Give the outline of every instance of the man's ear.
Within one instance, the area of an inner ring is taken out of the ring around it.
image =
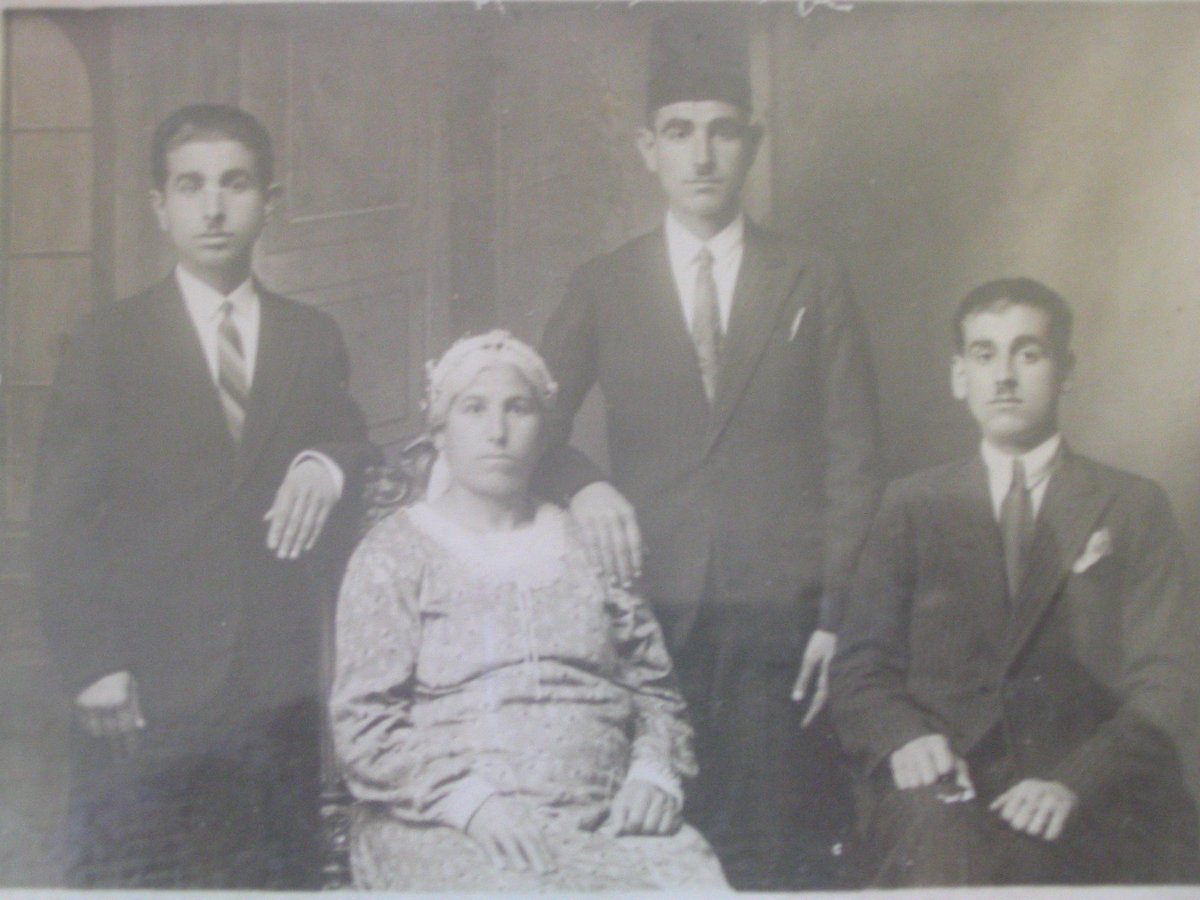
[[[658,174],[657,159],[655,152],[656,136],[652,128],[645,126],[640,126],[636,132],[635,143],[645,167],[650,173]]]
[[[964,359],[961,355],[957,354],[952,358],[951,371],[951,382],[952,394],[956,400],[963,401],[967,399],[967,383]]]
[[[277,206],[283,195],[283,188],[280,183],[274,182],[265,189],[264,194],[264,201],[265,213],[268,217],[273,213]]]
[[[166,211],[166,199],[164,191],[155,188],[150,190],[150,196],[151,206],[157,221],[160,231],[166,233],[170,230]]]
[[[1069,391],[1073,384],[1076,365],[1076,357],[1072,352],[1067,351],[1060,364],[1061,369],[1059,379],[1060,384],[1059,393],[1065,393]]]
[[[756,122],[746,126],[746,139],[748,146],[748,153],[749,163],[747,168],[753,165],[762,142],[765,132],[764,128],[761,124]]]

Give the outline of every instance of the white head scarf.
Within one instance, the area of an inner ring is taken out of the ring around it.
[[[502,365],[514,367],[531,386],[535,397],[543,411],[549,411],[555,404],[558,388],[541,356],[531,347],[504,330],[497,329],[482,335],[463,338],[454,343],[438,361],[427,363],[426,417],[428,430],[432,432],[444,426],[453,401],[470,386],[482,371],[493,366]],[[448,468],[439,453],[431,471],[426,496],[433,499],[448,490],[451,480]]]

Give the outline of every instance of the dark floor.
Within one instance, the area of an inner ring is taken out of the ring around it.
[[[32,601],[26,534],[10,526],[0,526],[0,887],[56,887],[62,885],[61,867],[55,863],[54,833],[60,821],[66,798],[66,734],[69,710],[49,663]]]

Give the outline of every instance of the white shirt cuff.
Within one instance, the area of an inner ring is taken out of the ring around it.
[[[471,819],[485,801],[498,792],[496,787],[481,777],[474,775],[468,775],[459,784],[441,803],[441,816],[447,823],[461,831],[465,831]]]
[[[334,482],[337,498],[340,499],[344,488],[345,477],[340,467],[327,455],[315,450],[305,450],[296,456],[289,468],[289,472],[298,465],[310,459],[320,462],[327,470]]]
[[[632,763],[625,779],[626,783],[633,780],[638,780],[646,782],[659,788],[682,804],[684,800],[682,787],[678,778],[663,765],[643,759],[636,760]]]

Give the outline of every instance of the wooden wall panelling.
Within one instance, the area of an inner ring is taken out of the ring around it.
[[[432,11],[349,6],[330,9],[297,7],[257,14],[247,20],[241,52],[243,104],[261,114],[279,144],[279,179],[286,191],[260,246],[260,269],[270,284],[327,310],[343,324],[352,360],[352,389],[368,414],[374,439],[392,451],[423,427],[420,407],[424,360],[445,342],[448,317],[446,258],[446,190],[441,174],[441,121],[444,106],[445,26]]]

